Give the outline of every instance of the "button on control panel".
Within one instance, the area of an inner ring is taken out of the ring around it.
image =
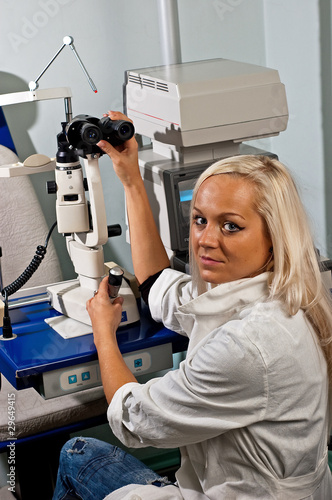
[[[144,351],[139,353],[129,354],[123,356],[125,362],[127,366],[132,372],[134,374],[138,374],[141,372],[147,373],[152,363],[151,359],[151,355],[148,351]]]
[[[87,386],[92,387],[96,385],[100,385],[101,379],[99,365],[94,363],[90,365],[79,365],[74,368],[76,369],[71,368],[67,371],[63,371],[60,375],[60,386],[63,391],[67,391],[72,389],[76,387],[82,388]]]

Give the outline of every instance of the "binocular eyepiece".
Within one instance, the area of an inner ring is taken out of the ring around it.
[[[134,135],[135,131],[133,124],[131,122],[124,120],[112,120],[108,117],[104,117],[100,119],[87,115],[82,114],[76,116],[73,120],[66,125],[65,131],[67,140],[72,147],[76,149],[79,155],[84,157],[88,154],[99,152],[98,153],[102,154],[102,151],[96,145],[101,140],[105,140],[115,147],[130,139]]]

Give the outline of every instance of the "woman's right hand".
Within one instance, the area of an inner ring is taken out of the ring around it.
[[[111,158],[116,174],[124,186],[131,186],[136,180],[141,178],[138,163],[138,145],[136,139],[133,137],[119,146],[114,147],[104,139],[97,144],[99,148]],[[110,111],[107,113],[111,120],[121,120],[132,121],[127,116],[120,112]]]

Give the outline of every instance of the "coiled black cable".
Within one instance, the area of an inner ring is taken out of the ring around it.
[[[40,245],[37,247],[35,255],[30,263],[19,277],[13,282],[9,285],[3,288],[1,291],[2,296],[5,298],[5,304],[8,300],[8,297],[16,292],[26,284],[26,283],[32,276],[37,270],[43,259],[46,253],[49,240],[53,231],[57,224],[57,222],[55,222],[50,229],[45,242],[44,246]]]

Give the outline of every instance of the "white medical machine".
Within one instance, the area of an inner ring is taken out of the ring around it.
[[[223,59],[207,60],[132,70],[126,72],[125,98],[126,113],[134,121],[136,133],[151,139],[151,145],[142,147],[139,153],[139,164],[157,225],[164,244],[175,268],[186,270],[189,230],[189,207],[194,184],[201,172],[218,159],[237,154],[272,154],[242,143],[249,141],[277,135],[287,127],[288,111],[285,87],[280,81],[278,71],[265,67]]]

